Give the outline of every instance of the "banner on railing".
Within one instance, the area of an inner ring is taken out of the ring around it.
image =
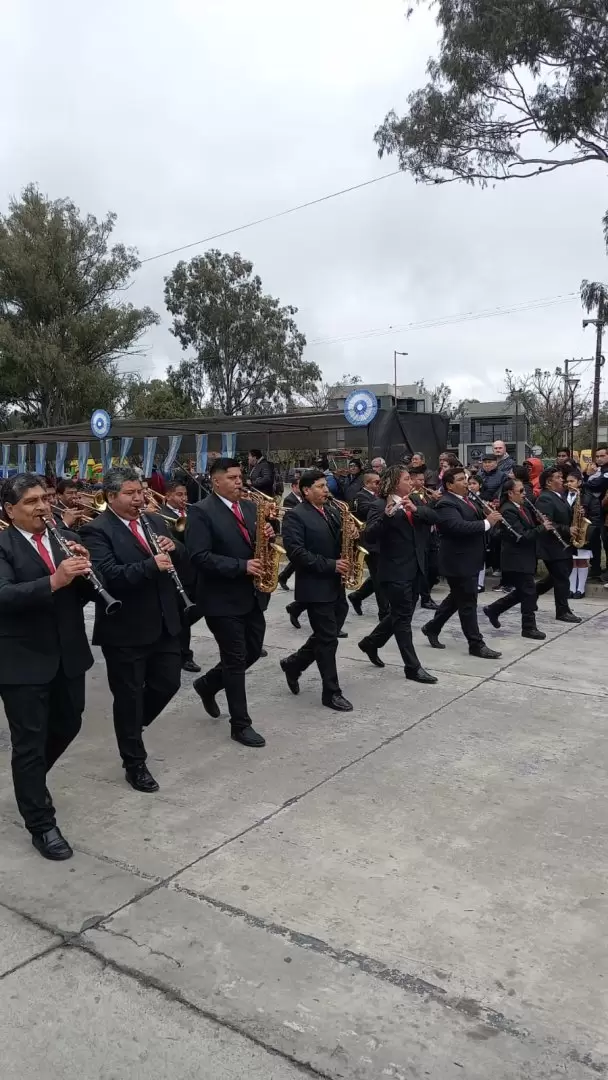
[[[146,437],[143,441],[143,466],[144,478],[148,478],[151,477],[157,443],[157,437]]]
[[[235,432],[225,432],[221,434],[221,457],[234,457],[236,450],[236,439],[237,437]]]
[[[100,440],[100,456],[102,468],[102,474],[104,476],[111,466],[112,458],[112,438],[108,438]]]
[[[23,473],[27,471],[27,444],[18,444],[18,452],[17,467],[19,473]]]
[[[63,478],[64,473],[68,447],[68,441],[61,441],[56,444],[55,474],[57,479]]]
[[[38,475],[45,475],[46,471],[46,459],[47,443],[37,443],[35,447],[35,473]]]
[[[90,453],[90,444],[87,440],[86,442],[78,442],[78,475],[80,480],[86,480],[88,472],[88,461]]]
[[[130,453],[133,442],[133,437],[123,437],[120,441],[120,454],[119,459],[120,465],[124,465]]]
[[[2,478],[7,480],[9,472],[10,453],[11,445],[9,444],[2,444]]]
[[[167,455],[163,463],[162,470],[165,474],[169,474],[175,463],[182,439],[182,435],[175,435],[170,437],[169,442],[169,447]]]
[[[207,471],[208,449],[208,434],[198,434],[195,436],[196,452],[196,469],[199,474],[203,474]]]

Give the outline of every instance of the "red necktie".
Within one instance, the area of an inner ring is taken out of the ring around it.
[[[249,545],[251,545],[251,539],[246,527],[243,514],[238,502],[232,502],[232,511],[236,518],[240,530],[244,538]]]
[[[130,530],[139,544],[147,553],[152,555],[153,553],[146,540],[140,533],[138,529],[138,524],[136,519],[131,519],[129,522],[129,526]]]
[[[413,513],[411,510],[407,509],[405,511],[408,520],[411,526],[413,526]]]
[[[321,506],[316,506],[314,507],[326,520],[326,514],[324,508]]]
[[[39,554],[51,574],[54,574],[56,568],[50,554],[49,553],[43,542],[43,538],[42,534],[33,533],[33,538]]]
[[[466,498],[464,498],[465,503],[472,509],[476,512],[476,508],[472,501]]]
[[[520,505],[519,510],[519,511],[523,519],[528,523],[528,518],[526,513],[523,507],[521,506]]]

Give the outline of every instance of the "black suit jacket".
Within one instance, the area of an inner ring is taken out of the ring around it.
[[[261,458],[252,468],[249,477],[251,487],[255,488],[267,495],[274,496],[274,489],[275,473],[274,466],[265,458]]]
[[[254,558],[257,510],[253,501],[243,499],[239,503],[245,522],[248,539],[244,537],[235,514],[215,493],[193,506],[188,516],[185,537],[186,551],[196,573],[196,599],[203,615],[218,616],[238,616],[248,614],[257,604],[262,610],[267,607],[269,595],[258,592],[254,587],[253,578],[247,574],[247,562]]]
[[[503,572],[530,574],[534,574],[536,570],[538,538],[542,535],[543,527],[538,524],[531,510],[525,506],[520,507],[509,501],[504,501],[500,507],[500,512],[508,523],[516,532],[521,539],[517,540],[504,527],[498,526],[501,543],[501,568]]]
[[[13,526],[0,532],[0,684],[17,685],[48,684],[55,676],[61,664],[67,677],[72,678],[82,675],[93,665],[93,659],[85,632],[83,606],[94,594],[82,579],[52,593],[50,586],[50,572],[34,548]],[[51,537],[50,544],[56,566],[65,558]],[[65,538],[80,542],[76,534],[63,530]]]
[[[543,490],[538,497],[535,505],[537,510],[548,517],[556,526],[559,533],[565,540],[570,541],[570,528],[572,521],[572,511],[565,498],[554,492]],[[573,554],[573,547],[564,548],[551,532],[544,530],[539,533],[538,544],[538,557],[544,561],[569,560]]]
[[[283,501],[283,507],[287,508],[292,509],[301,504],[303,500],[300,498],[298,498],[294,492],[290,491],[285,497]]]
[[[438,519],[437,527],[440,535],[439,558],[440,573],[447,577],[470,577],[478,574],[485,564],[485,540],[486,526],[475,508],[453,494],[447,492],[434,504]]]
[[[367,525],[362,540],[363,545],[368,547],[368,541],[376,542],[379,549],[378,572],[380,581],[396,583],[413,581],[419,573],[425,573],[425,555],[428,544],[428,529],[438,521],[435,511],[425,506],[417,505],[410,524],[406,511],[398,510],[390,517],[385,514],[387,500],[378,498],[374,502],[367,519]]]
[[[362,487],[355,497],[353,504],[353,512],[358,519],[367,523],[370,512],[374,504],[377,500],[377,496],[373,493]],[[379,553],[379,545],[377,541],[373,541],[366,535],[365,539],[362,543],[369,553],[375,555]]]
[[[111,595],[122,601],[122,608],[110,617],[106,616],[104,601],[97,601],[93,640],[93,644],[121,647],[150,645],[159,639],[164,630],[172,636],[179,634],[181,627],[181,609],[175,585],[167,573],[158,571],[153,556],[148,554],[129,529],[109,508],[81,529],[80,538],[89,550],[95,570],[99,573]],[[157,535],[169,536],[169,529],[160,514],[145,514]],[[183,559],[178,545],[173,559],[180,573]]]
[[[334,571],[341,552],[341,518],[335,507],[325,506],[325,517],[308,502],[304,502],[284,516],[283,524],[283,543],[289,559],[295,570],[295,601],[303,603],[332,603],[339,598],[343,585],[341,576]]]

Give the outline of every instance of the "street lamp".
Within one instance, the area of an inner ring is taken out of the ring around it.
[[[395,407],[397,404],[397,356],[405,356],[403,357],[410,355],[406,352],[401,352],[394,349],[394,391]]]
[[[570,428],[569,449],[571,454],[573,454],[574,432],[575,393],[575,392],[581,380],[577,378],[569,377],[567,379],[567,385],[570,392]]]

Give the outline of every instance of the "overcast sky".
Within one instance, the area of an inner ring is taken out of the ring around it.
[[[31,180],[52,197],[69,196],[84,210],[102,216],[109,208],[118,214],[117,238],[137,246],[142,258],[392,171],[394,159],[378,159],[372,135],[389,108],[403,109],[407,93],[424,82],[424,67],[438,36],[430,15],[422,9],[408,22],[402,0],[255,0],[109,0],[93,5],[77,0],[3,0],[0,138],[1,206]],[[450,382],[456,396],[499,397],[506,366],[520,372],[560,364],[566,356],[593,355],[593,331],[583,333],[578,302],[456,325],[322,344],[327,339],[577,292],[582,277],[608,279],[600,220],[608,204],[606,176],[600,165],[591,164],[485,191],[454,185],[426,188],[401,175],[215,243],[225,251],[237,250],[252,260],[266,290],[299,308],[298,323],[312,344],[307,351],[331,382],[352,371],[366,382],[392,381],[393,348],[410,353],[399,361],[399,381]],[[181,255],[144,264],[130,293],[134,303],[148,303],[162,315],[162,326],[149,334],[145,358],[128,364],[150,377],[183,357],[163,303],[163,279]]]

